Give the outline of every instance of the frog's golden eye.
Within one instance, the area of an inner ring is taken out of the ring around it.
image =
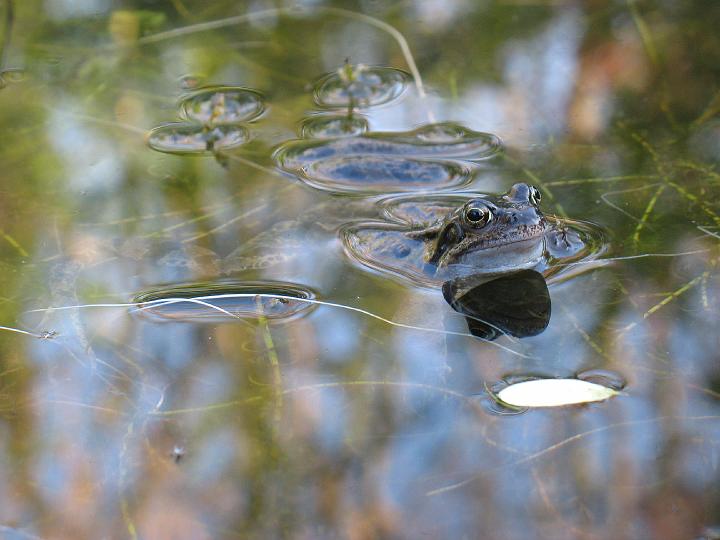
[[[533,186],[529,186],[529,198],[530,202],[534,205],[539,205],[540,201],[541,203],[542,196],[539,190]]]
[[[482,227],[491,221],[493,215],[490,209],[485,206],[473,205],[475,206],[470,206],[465,210],[464,217],[467,223],[476,228]]]

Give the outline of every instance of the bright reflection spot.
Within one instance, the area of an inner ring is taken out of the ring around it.
[[[52,144],[61,156],[67,168],[65,176],[68,185],[73,192],[107,192],[118,188],[125,175],[123,158],[118,153],[119,148],[116,142],[109,140],[102,131],[81,123],[71,116],[58,111],[50,116],[48,135]],[[75,108],[75,104],[68,103],[65,108]]]
[[[45,0],[46,12],[52,19],[62,20],[77,17],[82,17],[95,16],[107,12],[110,8],[111,0]]]

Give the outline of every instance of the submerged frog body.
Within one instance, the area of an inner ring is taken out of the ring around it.
[[[544,215],[539,208],[541,196],[537,188],[518,182],[505,195],[475,197],[447,196],[424,200],[420,197],[395,199],[385,203],[385,212],[388,222],[367,222],[348,226],[342,231],[346,251],[352,258],[373,269],[394,274],[420,284],[433,286],[445,281],[461,278],[494,276],[524,269],[535,269],[548,275],[562,267],[557,263],[576,261],[592,254],[593,234],[599,239],[599,233],[586,224],[559,220]]]

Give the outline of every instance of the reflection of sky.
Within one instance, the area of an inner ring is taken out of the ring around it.
[[[368,111],[372,129],[381,131],[410,129],[429,121],[428,111],[433,111],[436,120],[456,120],[475,130],[493,132],[503,137],[510,146],[532,142],[544,141],[549,137],[562,135],[567,129],[570,102],[575,85],[578,66],[578,51],[583,31],[581,13],[577,10],[564,10],[541,33],[528,39],[509,42],[501,51],[498,60],[503,66],[504,80],[502,84],[480,82],[466,90],[457,101],[446,101],[434,96],[430,87],[428,97],[424,100],[419,99],[412,84],[399,104],[381,107]]]
[[[325,307],[320,307],[312,318],[315,327],[324,329],[317,336],[319,346],[324,353],[324,357],[333,362],[342,363],[351,359],[358,349],[364,325],[358,314],[350,314],[339,308]]]
[[[575,84],[578,50],[582,36],[580,13],[576,10],[566,10],[552,21],[546,31],[528,42],[520,41],[510,42],[506,46],[503,64],[510,98],[524,104],[526,117],[521,119],[523,131],[528,131],[531,138],[542,138],[560,134],[566,129],[569,104]]]
[[[386,460],[363,460],[364,475],[385,487],[384,495],[402,511],[416,507],[433,509],[416,518],[460,536],[472,522],[482,497],[495,500],[499,507],[521,517],[503,522],[521,537],[537,490],[527,466],[502,468],[520,457],[496,450],[484,437],[485,426],[493,439],[524,451],[535,451],[582,432],[629,420],[655,418],[663,414],[714,414],[717,402],[699,393],[688,398],[677,391],[686,382],[701,382],[717,371],[717,324],[711,313],[699,311],[664,320],[641,323],[606,351],[611,358],[621,355],[629,393],[597,406],[561,411],[534,411],[521,417],[500,419],[466,413],[455,399],[416,389],[388,390],[392,407],[370,399],[354,401],[351,391],[337,388],[313,391],[317,412],[307,437],[332,459],[312,454],[306,466],[333,467],[357,481],[334,456],[372,413],[397,417],[398,425],[388,432],[371,425],[353,442],[375,448]],[[238,381],[248,374],[236,375],[232,362],[213,342],[214,328],[179,324],[152,325],[126,318],[113,327],[105,314],[63,312],[55,317],[61,337],[54,341],[33,341],[27,349],[37,371],[32,380],[37,439],[33,469],[41,497],[51,505],[79,486],[76,476],[86,473],[89,486],[109,499],[117,496],[118,464],[125,464],[137,486],[150,492],[159,488],[141,476],[146,445],[159,452],[154,440],[132,439],[128,456],[118,457],[133,418],[139,418],[167,392],[166,408],[204,405],[235,398]],[[480,391],[487,363],[520,373],[524,368],[568,376],[571,370],[605,362],[580,335],[573,324],[592,334],[605,332],[598,318],[611,285],[593,275],[552,290],[554,304],[572,306],[572,319],[557,308],[547,333],[519,344],[542,357],[535,363],[499,352],[491,346],[470,346],[464,338],[451,339],[412,330],[397,330],[333,308],[319,308],[304,321],[315,330],[317,347],[307,365],[304,373],[281,355],[285,387],[342,379],[334,371],[358,362],[355,373],[400,382],[446,385],[464,392]],[[562,134],[567,122],[568,102],[577,68],[576,59],[581,22],[577,11],[565,11],[539,35],[510,43],[502,52],[505,81],[500,87],[481,83],[454,104],[429,98],[441,118],[461,119],[471,128],[501,132],[510,144]],[[717,467],[718,424],[655,421],[635,427],[612,428],[583,439],[532,463],[541,469],[548,458],[561,495],[593,501],[612,495],[606,472],[621,469],[624,458],[638,471],[628,476],[628,483],[663,481],[661,458],[677,437],[684,452],[675,468],[683,474],[682,483],[694,487],[711,486]],[[215,411],[177,419],[192,448],[184,462],[183,495],[200,499],[224,478],[237,478],[237,492],[247,489],[237,465],[237,453],[266,451],[256,433],[235,420],[246,411],[232,409],[225,418]],[[122,148],[98,130],[55,112],[50,118],[50,139],[66,165],[69,190],[74,194],[88,191],[104,195],[120,190],[126,173]],[[298,232],[303,247],[290,262],[261,275],[323,288],[324,298],[347,285],[348,268],[333,233],[312,241]],[[166,281],[191,278],[193,272],[182,266],[152,270],[158,260],[150,253],[145,260],[78,269],[80,290],[96,282],[118,291],[141,276]],[[426,301],[404,290],[388,296],[387,318],[441,329],[450,310],[436,294]],[[410,94],[401,105],[372,111],[373,126],[378,129],[408,129],[427,119],[417,99]],[[432,489],[480,472],[487,472],[489,492],[464,490],[430,501],[417,486],[425,481]],[[53,2],[46,4],[56,18],[107,8],[106,2]],[[383,63],[382,49],[371,39],[378,34],[350,24],[350,40],[369,44],[357,53]],[[193,162],[204,178],[223,179],[226,173],[209,160]],[[58,399],[110,406],[119,416],[52,402]],[[302,429],[289,425],[288,453],[305,450]],[[638,309],[628,305],[609,323],[620,326],[638,322]],[[667,364],[658,366],[654,348],[660,331],[668,338]],[[77,301],[74,279],[53,286],[65,289],[55,299],[70,303]],[[232,189],[226,186],[202,191],[206,204],[225,198]],[[302,416],[300,392],[285,400],[285,414]],[[149,206],[160,205],[163,199],[156,187],[143,198]],[[697,289],[681,299],[693,307],[702,304]],[[6,467],[0,468],[0,500],[9,482]],[[218,242],[227,247],[237,240],[231,228]],[[229,218],[220,213],[209,221],[214,228]],[[571,468],[569,456],[586,467],[581,474]],[[373,284],[373,278],[357,271],[358,282]],[[331,67],[337,66],[336,51],[323,60]],[[2,422],[0,441],[13,436]],[[139,363],[140,371],[126,364],[127,357]],[[137,234],[157,231],[156,222]],[[115,517],[116,500],[107,505]],[[182,251],[180,261],[194,256]],[[131,375],[124,380],[116,369]],[[718,297],[710,284],[710,298]],[[372,341],[364,332],[372,327]],[[582,292],[582,302],[571,294]],[[2,446],[3,457],[12,451]]]
[[[405,379],[415,382],[443,384],[450,369],[448,362],[446,337],[439,333],[431,333],[415,330],[398,329],[394,333],[394,353],[396,360],[402,367]],[[421,295],[417,294],[415,298],[408,296],[405,306],[392,316],[392,320],[424,328],[443,329],[445,310],[450,311],[440,295],[433,295],[429,298],[420,299]]]
[[[451,25],[464,13],[468,11],[472,3],[468,0],[416,0],[411,3],[411,8],[414,12],[419,24],[426,28],[430,28],[434,31],[441,31],[448,28]],[[477,8],[477,4],[471,7]]]
[[[349,420],[347,412],[350,408],[346,396],[345,391],[341,389],[328,389],[330,390],[321,392],[318,398],[320,410],[329,412],[322,415],[322,420],[317,427],[317,435],[316,439],[327,453],[340,452],[344,446],[345,436],[348,430]]]
[[[335,32],[325,32],[323,38],[326,44],[321,49],[323,65],[326,72],[334,71],[348,59],[354,64],[360,63],[368,65],[387,65],[386,56],[386,48],[382,42],[385,38],[380,36],[378,30],[361,23],[350,22],[340,25]]]
[[[124,162],[123,157],[117,154],[118,146],[104,137],[102,130],[92,128],[78,122],[71,115],[65,115],[59,111],[52,114],[48,131],[48,137],[58,153],[64,160],[68,169],[66,176],[69,188],[73,191],[81,193],[90,192],[107,192],[117,187],[124,177]],[[67,103],[64,107],[75,108],[74,104]]]
[[[409,420],[398,428],[387,449],[388,459],[387,474],[384,485],[388,499],[395,505],[422,495],[418,493],[417,480],[424,477],[428,471],[433,469],[433,462],[440,459],[446,450],[453,431],[458,412],[458,404],[453,401],[437,402],[426,392],[408,392],[416,394],[416,405],[419,410],[414,422]],[[422,408],[423,397],[427,406]],[[405,396],[405,390],[400,395]]]
[[[180,370],[188,366],[202,352],[197,348],[198,334],[203,334],[202,330],[192,325],[181,323],[153,324],[142,324],[137,329],[141,337],[138,341],[150,356],[162,361],[169,370]]]
[[[242,449],[235,432],[230,426],[217,426],[209,435],[192,446],[193,457],[190,461],[193,475],[197,478],[202,478],[204,482],[215,483],[221,481],[236,460],[238,454]]]
[[[591,335],[600,324],[600,316],[599,307],[603,304],[605,288],[602,284],[606,284],[608,280],[603,278],[603,274],[588,274],[577,277],[567,285],[550,286],[551,304],[551,318],[547,329],[539,335],[524,342],[533,344],[532,354],[540,356],[539,360],[533,363],[531,369],[547,375],[567,377],[573,376],[574,371],[606,367],[606,360],[601,358],[579,331],[575,331],[576,327]]]
[[[108,11],[111,4],[111,0],[45,0],[45,6],[47,15],[54,19],[61,20],[79,17],[96,16]]]

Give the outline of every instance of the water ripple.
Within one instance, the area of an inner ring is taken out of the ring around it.
[[[212,282],[172,284],[148,290],[140,293],[134,298],[134,302],[140,305],[139,314],[154,321],[204,322],[208,323],[229,322],[237,319],[255,318],[262,316],[272,320],[287,319],[313,309],[314,305],[301,300],[315,299],[315,293],[309,289],[295,284],[275,281],[250,281],[221,280]],[[257,295],[278,295],[285,298],[270,298]],[[286,297],[294,297],[300,300],[294,301]]]
[[[472,178],[470,164],[487,159],[497,154],[502,148],[499,138],[492,134],[473,131],[454,123],[429,124],[412,131],[402,132],[368,133],[360,135],[331,139],[295,140],[284,143],[275,151],[274,158],[280,168],[295,175],[302,181],[317,188],[337,192],[365,192],[408,191],[445,189],[469,183]],[[459,164],[456,160],[466,161],[467,165]]]
[[[317,106],[330,108],[361,107],[375,106],[391,102],[401,96],[407,87],[410,78],[409,74],[399,69],[387,67],[369,67],[362,65],[353,66],[347,65],[325,76],[318,80],[314,88],[314,99]]]
[[[241,145],[249,140],[249,133],[243,126],[229,124],[225,125],[207,126],[190,122],[174,122],[161,125],[151,130],[147,137],[147,142],[150,147],[161,152],[177,154],[203,154],[233,148]]]
[[[526,269],[532,269],[543,274],[544,278],[559,280],[591,268],[590,262],[595,260],[607,250],[607,244],[603,230],[591,223],[545,216],[549,226],[544,235],[512,242],[500,247],[480,250],[470,259],[445,266],[430,264],[428,254],[435,244],[435,236],[425,237],[419,232],[441,222],[469,200],[484,196],[469,193],[465,194],[399,196],[387,198],[378,202],[384,221],[371,220],[349,223],[340,229],[344,250],[350,259],[366,269],[399,278],[416,286],[435,288],[449,280],[478,280]]]
[[[217,125],[251,121],[261,115],[265,109],[262,95],[256,91],[245,87],[217,86],[202,89],[185,96],[179,103],[179,107],[183,116],[187,119],[205,124]]]
[[[351,156],[317,161],[303,168],[301,173],[307,184],[317,188],[333,191],[352,191],[367,192],[375,190],[383,191],[390,187],[402,188],[407,190],[456,186],[468,183],[471,178],[471,171],[459,164],[447,161],[433,161],[401,157],[379,156]]]

